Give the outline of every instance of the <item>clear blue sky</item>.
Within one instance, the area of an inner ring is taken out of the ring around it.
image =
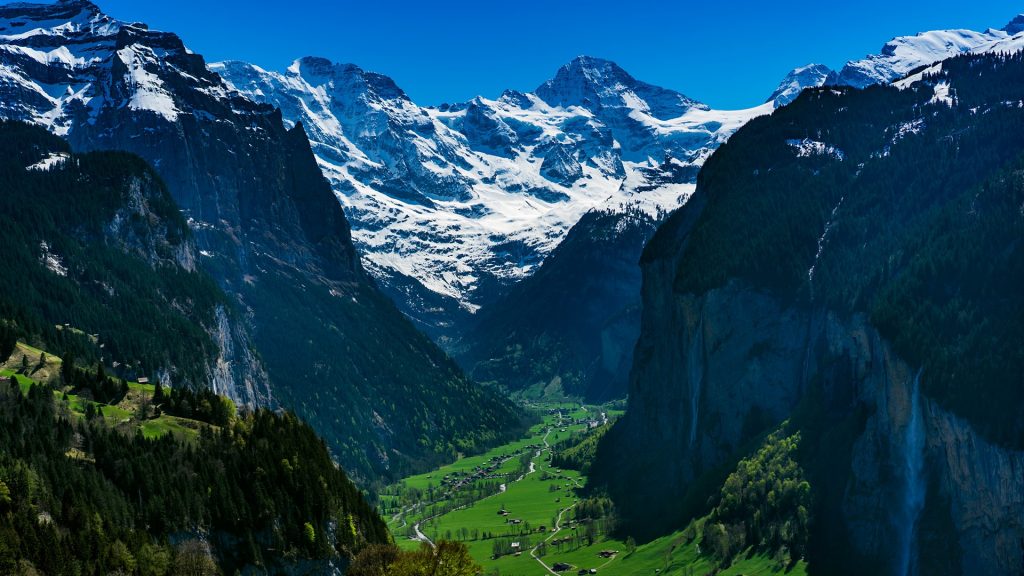
[[[865,0],[858,2],[713,0],[709,1],[597,0],[450,0],[417,2],[380,0],[94,0],[106,13],[123,20],[147,22],[152,28],[177,32],[191,48],[210,60],[241,59],[278,71],[300,56],[318,55],[389,75],[421,105],[463,101],[476,95],[495,97],[505,88],[532,90],[575,55],[586,54],[615,60],[637,78],[679,91],[717,107],[745,107],[765,100],[785,73],[799,65],[817,61],[835,68],[847,60],[877,51],[888,38],[931,29],[1001,27],[1024,7],[997,0]]]

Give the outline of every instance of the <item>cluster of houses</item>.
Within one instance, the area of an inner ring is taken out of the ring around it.
[[[441,481],[441,486],[453,490],[458,490],[475,482],[492,479],[503,479],[506,475],[496,473],[503,462],[511,457],[493,456],[485,465],[474,467],[473,471],[465,472],[453,472],[444,476]]]
[[[567,432],[569,426],[578,425],[582,425],[590,429],[596,428],[607,422],[607,414],[603,412],[590,417],[572,418],[570,409],[552,408],[547,411],[549,415],[555,415],[559,416],[560,422],[560,432]]]

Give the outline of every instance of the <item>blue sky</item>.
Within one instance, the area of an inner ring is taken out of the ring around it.
[[[718,108],[746,107],[764,101],[788,70],[813,61],[833,66],[878,50],[887,39],[928,29],[1001,27],[1023,8],[1003,1],[981,0],[893,1],[865,0],[858,2],[714,0],[710,2],[631,0],[455,0],[420,2],[377,0],[290,0],[286,2],[262,0],[94,0],[108,14],[123,20],[147,22],[153,28],[179,33],[189,47],[211,60],[242,59],[270,69],[283,69],[297,57],[315,54],[389,75],[421,105],[463,101],[476,95],[495,97],[505,88],[532,90],[575,55],[586,54],[614,60],[639,79],[677,90]]]

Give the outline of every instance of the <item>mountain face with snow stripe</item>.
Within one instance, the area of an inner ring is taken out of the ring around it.
[[[990,29],[980,32],[962,29],[930,31],[911,36],[897,37],[886,43],[878,54],[869,55],[863,59],[848,62],[841,70],[830,73],[825,83],[831,85],[841,85],[862,88],[874,84],[889,83],[899,79],[919,68],[930,65],[959,54],[981,50],[994,49],[998,46],[1009,47],[1009,43],[1024,30],[1024,15],[1019,15],[1001,29]]]
[[[749,119],[773,111],[774,102],[747,110],[719,112],[676,92],[640,82],[610,61],[578,56],[531,94],[508,90],[495,100],[479,97],[463,103],[420,108],[388,78],[348,64],[334,64],[319,58],[301,58],[284,72],[274,72],[237,61],[211,65],[234,89],[251,99],[280,108],[287,124],[303,123],[319,161],[352,222],[354,240],[364,255],[367,268],[383,285],[400,284],[398,305],[434,337],[447,331],[452,316],[466,315],[493,298],[497,289],[530,275],[583,215],[593,209],[616,210],[635,205],[651,214],[678,207],[691,193],[698,169],[711,152]]]
[[[503,399],[472,384],[443,352],[409,323],[366,273],[352,241],[348,221],[314,154],[305,127],[321,128],[313,123],[285,125],[277,108],[241,96],[174,34],[150,30],[144,25],[115,21],[86,0],[63,0],[55,4],[14,4],[0,7],[0,117],[34,123],[66,137],[75,151],[120,150],[136,153],[153,165],[188,221],[200,255],[198,263],[231,298],[240,325],[221,332],[243,331],[245,337],[221,343],[231,354],[213,382],[170,382],[174,385],[206,385],[247,405],[282,405],[292,409],[315,428],[349,472],[368,483],[432,467],[457,452],[487,445],[514,431],[519,421]],[[387,129],[430,132],[436,123],[413,108],[403,117],[400,91],[384,77],[359,74],[346,77],[354,84],[345,93],[361,91],[336,118],[382,142]],[[375,117],[369,113],[381,101],[400,107]],[[421,168],[395,160],[394,173]],[[331,142],[343,154],[356,147],[344,141]],[[312,62],[306,75],[326,74]]]

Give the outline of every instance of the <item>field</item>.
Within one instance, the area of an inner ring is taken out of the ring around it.
[[[751,553],[742,555],[727,568],[719,568],[714,560],[700,553],[699,538],[703,521],[698,520],[689,528],[637,547],[609,536],[607,520],[578,517],[582,490],[588,480],[578,472],[553,468],[550,462],[551,446],[571,437],[578,439],[597,424],[620,414],[602,407],[563,404],[534,405],[544,419],[521,439],[477,456],[468,457],[434,471],[408,478],[382,492],[381,506],[399,547],[410,548],[442,539],[463,541],[487,574],[506,576],[542,576],[546,574],[576,574],[582,570],[617,576],[646,574],[683,575],[765,576],[779,574],[806,575],[803,562],[788,569],[776,559]]]

